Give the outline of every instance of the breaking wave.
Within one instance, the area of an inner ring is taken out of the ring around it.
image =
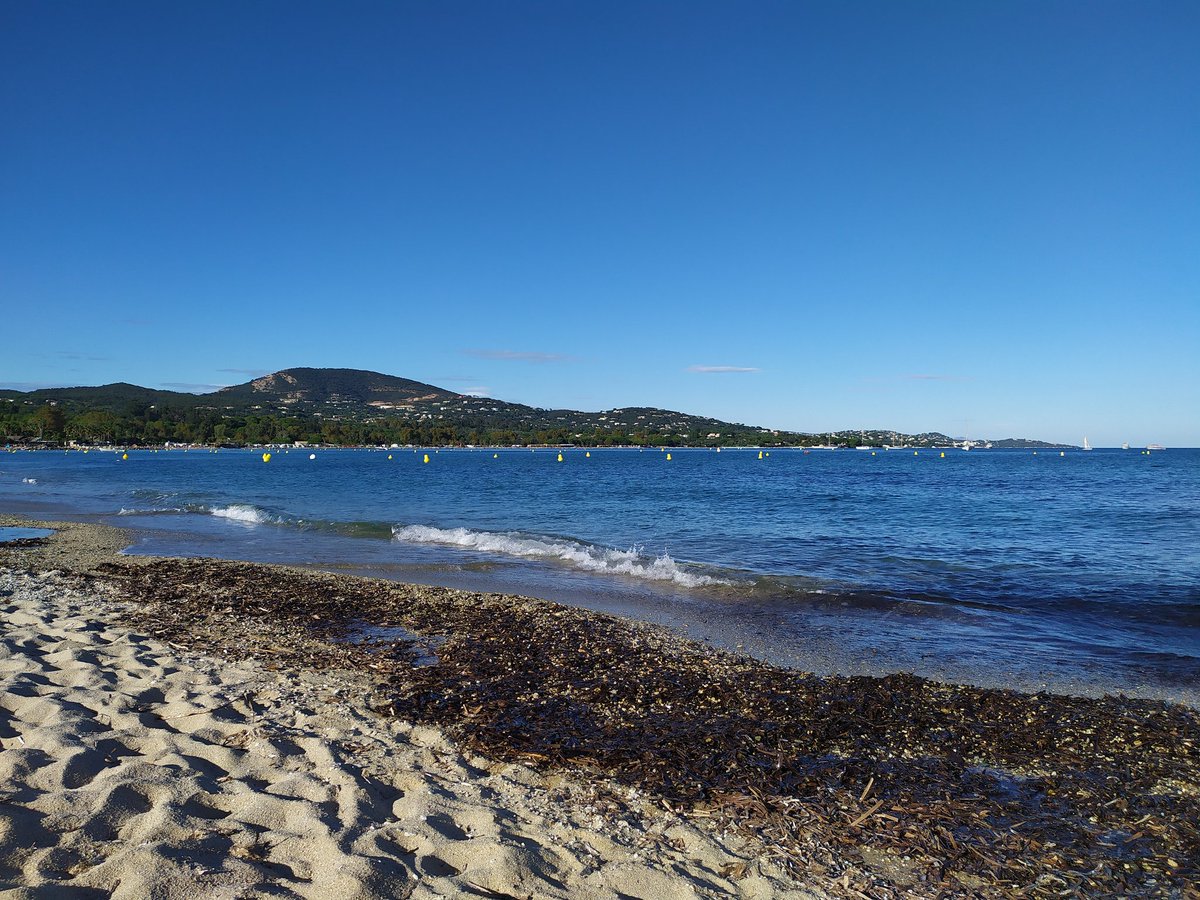
[[[232,504],[224,507],[213,507],[208,510],[209,514],[216,517],[224,518],[248,524],[261,524],[275,520],[269,514],[254,506],[247,504]]]
[[[445,529],[421,525],[393,526],[393,539],[402,542],[444,545],[529,559],[542,559],[566,563],[585,570],[655,581],[671,582],[686,587],[725,585],[732,583],[715,577],[695,572],[693,567],[680,564],[666,554],[651,557],[636,546],[624,551],[566,539],[525,534],[518,532],[488,532],[459,528]]]

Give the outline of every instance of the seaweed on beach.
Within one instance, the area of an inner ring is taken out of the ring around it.
[[[678,815],[753,834],[767,852],[799,875],[827,879],[832,892],[855,896],[1194,896],[1200,861],[1200,714],[1187,707],[1120,697],[1089,699],[942,684],[906,674],[883,677],[818,677],[775,667],[677,638],[656,628],[542,601],[211,560],[165,560],[142,564],[107,564],[99,570],[137,605],[130,619],[140,629],[190,649],[273,660],[280,665],[358,669],[376,684],[372,705],[381,714],[445,727],[462,745],[492,758],[600,776],[641,789]],[[365,627],[438,635],[436,664],[427,666],[411,640],[347,640]]]

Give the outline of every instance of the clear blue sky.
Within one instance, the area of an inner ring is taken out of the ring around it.
[[[5,2],[0,19],[0,385],[13,386],[120,381],[199,390],[294,365],[370,368],[532,405],[587,409],[648,404],[801,431],[880,426],[982,436],[1200,445],[1200,4],[1193,2],[492,2],[182,3]]]

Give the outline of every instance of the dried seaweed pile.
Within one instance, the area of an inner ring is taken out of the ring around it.
[[[591,771],[640,787],[683,815],[716,819],[754,833],[796,870],[835,878],[850,870],[869,880],[871,896],[1003,894],[1190,895],[1200,871],[1200,715],[1188,708],[1122,698],[1092,700],[945,685],[910,676],[817,678],[715,651],[614,618],[538,601],[200,560],[169,560],[146,565],[105,567],[127,596],[141,603],[136,626],[192,648],[277,658],[303,665],[364,667],[376,677],[379,712],[448,727],[464,744],[492,757]],[[445,636],[436,666],[413,667],[416,651],[404,641],[357,645],[336,641],[358,622]]]

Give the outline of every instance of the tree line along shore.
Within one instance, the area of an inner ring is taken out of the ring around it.
[[[964,444],[940,432],[909,435],[891,431],[869,430],[810,433],[775,431],[723,423],[718,431],[705,430],[712,425],[696,425],[684,430],[654,426],[639,429],[589,427],[575,423],[551,428],[501,427],[474,421],[426,421],[403,418],[333,418],[319,415],[227,414],[201,409],[146,409],[130,414],[94,409],[74,412],[48,403],[31,408],[0,408],[0,442],[7,446],[28,449],[74,447],[161,447],[165,445],[232,448],[306,445],[345,448],[414,446],[439,447],[585,446],[590,447],[762,447],[829,448],[892,447],[915,449],[953,448]],[[997,449],[1071,449],[1069,445],[1022,439],[1007,439],[993,443]]]
[[[530,429],[488,427],[472,422],[415,421],[401,418],[338,420],[319,416],[223,415],[203,410],[148,410],[140,415],[122,415],[106,410],[89,410],[73,414],[46,403],[31,410],[0,411],[0,436],[6,444],[25,447],[100,446],[162,446],[168,443],[193,446],[241,447],[306,444],[340,447],[417,446],[548,446],[581,445],[600,447],[740,447],[845,447],[894,445],[926,448],[955,446],[955,440],[941,434],[910,436],[878,431],[847,431],[816,434],[773,432],[739,427],[713,433],[697,426],[685,432],[652,428],[641,429],[595,428],[585,433],[566,426]]]

